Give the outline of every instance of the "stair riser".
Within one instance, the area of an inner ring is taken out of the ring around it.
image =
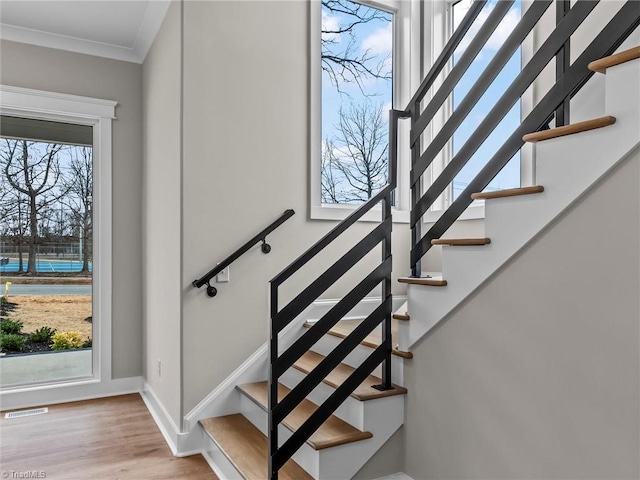
[[[636,122],[639,114],[638,107],[640,100],[640,90],[638,87],[640,79],[640,58],[630,62],[615,66],[607,70],[606,79],[607,84],[605,105],[607,110],[615,113],[607,113],[616,117],[617,123],[626,122]]]
[[[240,408],[241,413],[266,436],[268,436],[268,417],[266,412],[254,402],[244,395],[241,395]],[[293,456],[294,460],[305,470],[316,479],[318,479],[319,468],[323,451],[317,451],[305,443]],[[279,434],[279,442],[281,444],[292,436],[292,431],[281,425],[278,430]]]
[[[362,402],[350,397],[333,413],[339,418],[359,429],[363,430],[365,411],[365,404],[369,402]],[[322,404],[335,390],[322,382],[318,387],[311,392],[307,397],[309,400],[318,405]],[[304,373],[290,367],[279,380],[281,383],[290,388],[295,387],[300,381],[306,377]]]
[[[606,80],[604,75],[594,75],[578,94],[571,100],[570,111],[570,122],[573,123],[581,122],[608,115],[605,105],[605,100]]]
[[[405,399],[403,395],[390,397],[367,401],[366,423],[369,431],[373,434],[372,438],[344,446],[343,453],[336,449],[327,449],[332,456],[328,457],[328,461],[321,464],[320,479],[339,479],[352,478],[371,457],[373,453],[379,450],[382,446],[404,422],[404,405]]]
[[[336,348],[342,342],[342,338],[330,335],[325,335],[314,345],[313,350],[316,352],[326,356]],[[360,345],[341,362],[354,367],[358,367],[374,351],[372,348],[362,345]],[[392,355],[392,376],[393,382],[397,385],[403,386],[403,359],[396,355]],[[381,377],[382,368],[379,366],[374,370],[373,375]]]

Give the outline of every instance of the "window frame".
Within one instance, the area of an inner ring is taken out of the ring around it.
[[[92,359],[92,376],[57,380],[46,383],[17,385],[2,388],[1,396],[4,405],[9,409],[11,404],[22,405],[36,401],[42,390],[47,389],[51,395],[54,388],[65,387],[55,397],[62,401],[69,395],[62,392],[68,387],[78,388],[72,396],[82,395],[91,396],[103,390],[112,380],[112,238],[112,122],[115,118],[116,101],[71,95],[4,85],[0,85],[0,114],[4,115],[86,125],[93,127],[93,173],[94,177],[93,212],[93,262],[94,266],[92,306],[97,325],[93,332]]]
[[[461,0],[444,0],[440,2],[427,2],[432,8],[431,14],[425,12],[425,25],[430,25],[433,42],[431,46],[430,57],[425,63],[429,66],[444,47],[453,32],[453,6]],[[533,185],[535,181],[535,162],[531,145],[525,144],[521,150],[520,165],[520,185]],[[453,189],[450,184],[434,205],[423,217],[423,223],[434,223],[452,203]],[[485,200],[475,200],[462,214],[457,220],[472,220],[485,218]],[[449,143],[434,163],[439,162],[431,173],[434,178],[447,165],[452,155],[452,145]],[[526,64],[532,55],[534,50],[533,35],[529,35],[522,44],[521,67]],[[533,101],[533,93],[530,87],[521,98],[521,119],[531,110]],[[522,15],[528,8],[533,0],[522,0]],[[449,102],[446,116],[451,113],[452,106]],[[450,65],[444,70],[444,76],[452,66]],[[428,186],[429,182],[425,182],[423,187]]]
[[[316,220],[342,220],[356,209],[359,205],[337,204],[326,204],[321,201],[322,95],[321,41],[321,0],[312,0],[310,4],[309,20],[310,24],[310,133],[309,218]],[[393,83],[392,102],[393,108],[404,108],[410,99],[410,94],[419,84],[413,85],[419,65],[419,59],[411,45],[419,45],[420,17],[415,13],[420,11],[420,2],[416,0],[384,0],[366,1],[360,0],[356,3],[380,9],[393,14]],[[399,129],[398,173],[398,187],[396,191],[396,204],[393,208],[393,222],[409,223],[410,193],[408,185],[410,166],[410,150],[402,145],[408,145],[409,133],[409,122],[400,122]],[[381,207],[375,207],[364,215],[361,221],[380,222]]]

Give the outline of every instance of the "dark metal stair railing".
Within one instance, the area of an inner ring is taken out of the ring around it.
[[[391,203],[397,180],[397,123],[402,118],[411,118],[411,184],[412,276],[420,276],[420,260],[431,246],[431,240],[440,237],[471,203],[471,193],[483,190],[523,145],[522,135],[546,128],[556,115],[557,124],[568,123],[568,100],[574,96],[593,74],[586,68],[590,61],[612,54],[640,23],[640,2],[628,1],[571,66],[568,62],[570,37],[595,7],[599,0],[578,0],[571,9],[567,0],[558,0],[556,28],[495,104],[491,111],[424,194],[420,191],[422,175],[486,91],[498,74],[553,2],[549,0],[534,1],[474,85],[424,151],[424,131],[498,26],[514,1],[504,0],[497,3],[424,109],[422,104],[436,80],[452,61],[454,53],[485,6],[487,0],[475,0],[419,87],[405,110],[391,110],[389,125],[389,168],[387,185],[345,219],[274,278],[270,282],[270,309],[271,313],[268,411],[269,453],[268,477],[277,480],[279,470],[303,444],[379,364],[383,363],[381,389],[391,388]],[[420,226],[422,217],[555,55],[557,70],[556,83],[527,116],[468,186],[423,237]],[[381,303],[367,318],[278,403],[277,380],[348,312],[379,284],[383,284]],[[382,324],[382,343],[280,447],[278,440],[278,427],[289,413],[376,327]],[[378,203],[382,203],[382,222],[300,293],[282,308],[278,306],[279,287]],[[279,334],[317,298],[372,250],[382,245],[382,261],[344,297],[285,351],[279,352]]]
[[[382,384],[374,387],[383,390],[392,388],[391,373],[391,315],[392,311],[391,280],[392,258],[391,254],[392,196],[397,184],[397,128],[399,119],[409,117],[405,111],[391,110],[389,120],[389,159],[387,184],[376,194],[347,217],[274,278],[270,282],[270,300],[271,322],[270,329],[268,405],[269,453],[268,477],[273,480],[278,478],[278,472],[292,456],[366,378],[382,363]],[[295,387],[279,403],[277,393],[278,379],[342,318],[378,285],[382,286],[381,304]],[[278,427],[290,412],[299,405],[314,388],[359,345],[362,340],[381,324],[382,343],[280,447],[278,439]],[[281,309],[278,304],[279,287],[306,264],[379,203],[381,203],[382,222]],[[382,261],[346,295],[286,350],[279,354],[279,334],[300,314],[325,291],[378,245],[382,251]]]
[[[576,60],[570,66],[568,60],[571,36],[597,5],[599,0],[579,0],[570,9],[567,0],[558,0],[556,27],[500,98],[437,178],[422,192],[422,176],[442,149],[449,143],[460,125],[487,90],[501,70],[553,2],[546,0],[540,0],[532,3],[481,75],[427,146],[423,149],[425,130],[491,35],[513,2],[503,0],[497,4],[439,88],[422,111],[422,103],[435,79],[452,60],[455,47],[446,51],[446,58],[439,58],[407,108],[412,120],[410,136],[412,154],[411,187],[412,208],[410,221],[412,244],[411,258],[412,276],[420,277],[420,260],[431,247],[431,240],[440,238],[472,203],[471,194],[485,189],[492,180],[523,146],[522,135],[547,128],[555,116],[557,126],[568,123],[568,103],[594,73],[587,69],[588,62],[612,54],[640,23],[640,2],[628,0],[618,12]],[[421,234],[422,218],[527,89],[538,77],[544,68],[556,56],[557,76],[555,84],[524,119],[465,189],[425,234]],[[461,25],[472,15],[478,15],[485,2],[475,1]],[[454,34],[449,43],[458,43],[462,40]]]

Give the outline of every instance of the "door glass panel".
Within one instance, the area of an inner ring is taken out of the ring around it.
[[[2,387],[50,382],[92,376],[92,341],[94,328],[92,307],[93,251],[93,170],[92,127],[31,119],[2,116],[0,133],[0,285],[2,298],[0,328],[0,383]]]

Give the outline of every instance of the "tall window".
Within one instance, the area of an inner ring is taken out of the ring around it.
[[[388,111],[392,108],[393,88],[394,15],[385,10],[346,0],[322,0],[321,20],[321,66],[322,70],[321,93],[321,200],[323,204],[359,204],[365,202],[386,184],[388,165]]]
[[[0,139],[0,264],[0,275],[12,281],[4,284],[0,328],[1,374],[0,387],[55,381],[93,375],[92,339],[94,326],[92,307],[93,239],[93,127],[2,115],[2,132]]]
[[[520,72],[521,66],[521,50],[519,47],[514,54],[453,136],[453,156],[457,154],[478,125],[486,116],[505,90]],[[453,201],[461,193],[519,124],[521,117],[520,102],[517,102],[455,178],[453,184]],[[521,1],[517,0],[508,12],[494,33],[469,68],[453,92],[453,109],[457,107],[482,73],[504,41],[521,19]],[[485,189],[489,191],[520,187],[520,155],[519,151]],[[472,0],[460,0],[452,5],[452,32],[458,26],[471,5]],[[497,0],[490,0],[480,13],[467,37],[471,38],[495,6]],[[467,42],[463,41],[454,54],[454,64],[464,51]]]

